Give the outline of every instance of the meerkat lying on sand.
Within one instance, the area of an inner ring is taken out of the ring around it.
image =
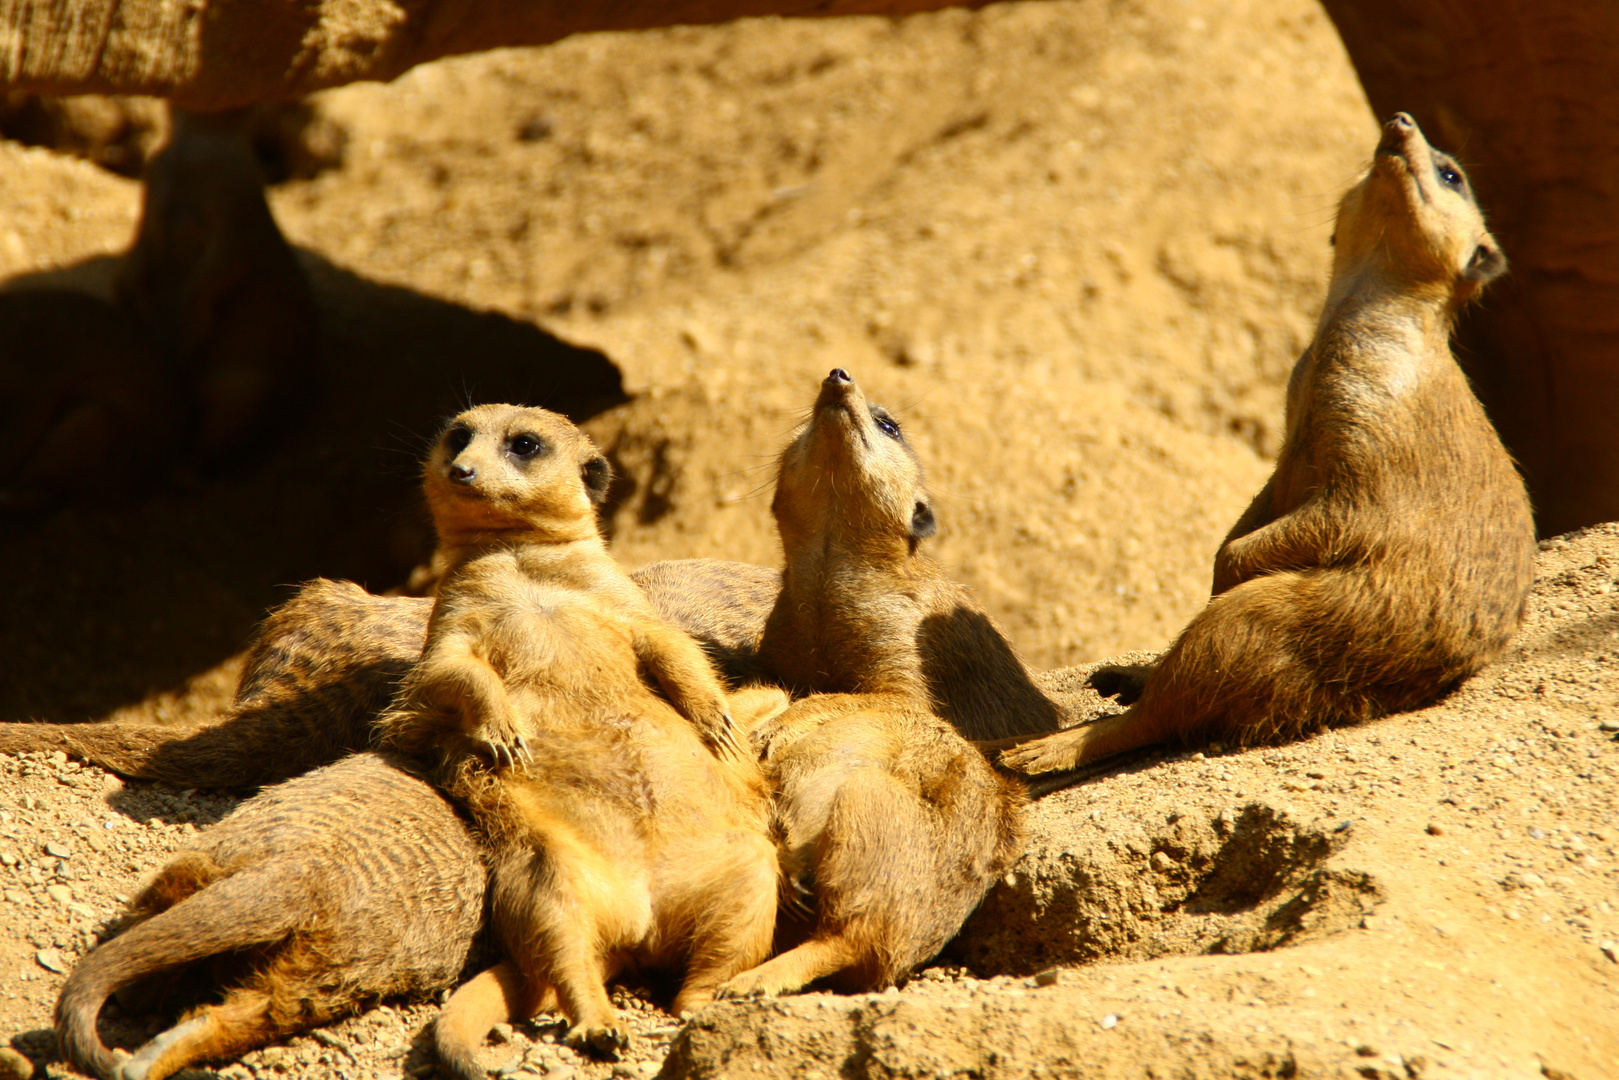
[[[196,1061],[237,1057],[258,1046],[354,1012],[366,1001],[404,995],[423,995],[452,986],[467,962],[483,917],[486,874],[468,827],[443,797],[389,754],[363,753],[266,791],[244,803],[158,872],[128,906],[134,924],[89,952],[72,970],[56,1006],[56,1028],[63,1051],[76,1069],[111,1080],[159,1080]],[[209,959],[226,962],[223,1002],[198,1008],[129,1056],[107,1049],[96,1032],[96,1020],[107,997],[124,986],[181,965]]]

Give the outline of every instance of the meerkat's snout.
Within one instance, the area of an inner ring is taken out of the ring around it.
[[[471,486],[477,480],[477,471],[475,467],[453,462],[448,466],[448,477],[453,482],[465,486]]]
[[[1398,112],[1384,124],[1381,138],[1376,150],[1377,153],[1401,153],[1405,150],[1409,136],[1418,130],[1416,123],[1410,115],[1404,112]]]

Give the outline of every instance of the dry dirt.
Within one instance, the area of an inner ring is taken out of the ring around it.
[[[270,201],[310,272],[322,310],[321,395],[308,415],[252,460],[211,475],[179,463],[130,502],[0,522],[0,554],[12,568],[0,620],[0,717],[203,719],[224,703],[252,624],[295,583],[320,574],[397,587],[430,542],[415,491],[415,455],[437,419],[466,399],[547,402],[583,420],[625,472],[609,527],[626,563],[695,555],[773,562],[767,467],[828,368],[842,365],[901,416],[938,496],[937,556],[986,603],[1034,665],[1050,669],[1163,645],[1204,600],[1214,545],[1268,472],[1287,369],[1309,336],[1323,283],[1332,206],[1374,144],[1376,127],[1327,19],[1305,0],[1075,0],[879,21],[779,22],[589,38],[429,65],[389,86],[352,86],[312,100],[327,169],[275,187]],[[1038,1058],[1057,1076],[1415,1076],[1619,1076],[1612,958],[1614,747],[1597,722],[1615,718],[1613,585],[1619,545],[1610,531],[1545,554],[1549,578],[1521,654],[1437,710],[1267,753],[1148,758],[1040,805],[1038,843],[944,966],[897,995],[716,1008],[677,1041],[671,1074],[883,1075],[1028,1075]],[[146,869],[233,800],[113,780],[70,763],[22,760],[0,770],[1,869],[0,1036],[44,1030],[59,979],[36,954],[72,959]],[[136,184],[54,151],[0,144],[0,280],[102,289],[139,211]],[[428,1005],[400,1004],[251,1057],[227,1075],[395,1076],[420,1070]],[[543,1027],[490,1050],[489,1061],[594,1079],[611,1071],[576,1059]],[[638,1010],[642,1050],[618,1075],[648,1075],[676,1034],[670,1017]],[[1022,976],[1069,964],[1035,989]]]

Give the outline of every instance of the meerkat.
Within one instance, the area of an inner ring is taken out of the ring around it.
[[[809,657],[801,671],[815,692],[858,687],[861,693],[815,693],[757,726],[753,736],[777,792],[774,813],[785,878],[795,898],[813,897],[816,923],[808,940],[724,984],[719,994],[732,997],[790,992],[824,977],[856,991],[892,986],[941,950],[1015,858],[1021,845],[1022,785],[999,774],[945,717],[918,668],[917,609],[947,591],[930,563],[917,569],[918,543],[933,531],[934,521],[919,462],[893,417],[868,401],[849,374],[836,368],[823,383],[810,418],[782,455],[773,505],[785,553],[784,586],[760,648],[778,664],[796,649]],[[961,639],[976,649],[977,636]]]
[[[824,383],[812,423],[784,454],[772,508],[786,554],[781,588],[761,636],[759,659],[766,672],[795,693],[897,691],[924,702],[970,740],[1056,731],[1061,710],[1040,691],[1002,631],[966,589],[948,578],[919,545],[936,530],[934,511],[912,454],[909,472],[899,464],[910,452],[896,420],[882,407],[869,406],[849,375],[837,368]],[[829,438],[830,422],[820,418],[870,407],[858,425],[862,453],[891,444],[903,450],[893,460],[859,457],[867,465],[882,460],[890,474],[849,474],[850,490],[824,493],[817,487],[857,466],[818,449],[815,466],[799,466],[794,459]]]
[[[319,579],[302,586],[292,599],[272,610],[251,642],[231,705],[219,722],[192,728],[129,720],[78,723],[0,722],[0,753],[59,750],[120,775],[199,788],[257,786],[285,780],[374,744],[378,719],[421,654],[433,601],[427,598],[375,595],[350,582]],[[781,582],[777,569],[708,559],[655,562],[631,574],[659,615],[696,639],[734,688],[762,679],[756,644]]]
[[[111,1080],[159,1080],[194,1062],[235,1057],[266,1043],[341,1017],[378,998],[423,995],[452,986],[470,958],[482,919],[486,877],[475,840],[447,800],[392,756],[367,752],[268,790],[245,802],[155,874],[129,904],[126,929],[89,952],[73,969],[57,1002],[56,1029],[64,1053],[76,1069]],[[95,1020],[110,994],[147,976],[212,957],[228,960],[222,1002],[197,1008],[129,1056],[102,1044]]]
[[[103,502],[114,501],[160,477],[176,446],[181,406],[170,373],[134,322],[116,306],[95,296],[59,289],[34,289],[0,293],[0,514],[39,512],[76,496]]]
[[[273,218],[264,194],[265,181],[247,133],[248,110],[206,115],[173,108],[171,139],[147,167],[138,233],[119,270],[115,289],[126,308],[143,324],[176,372],[192,406],[189,440],[193,452],[205,463],[230,456],[262,438],[309,389],[318,316],[307,278]]]
[[[1316,335],[1289,378],[1284,442],[1273,474],[1226,537],[1214,558],[1213,597],[1151,671],[1102,672],[1100,685],[1137,699],[1121,714],[1002,750],[1000,762],[1027,775],[1065,769],[1145,745],[1215,739],[1237,744],[1273,743],[1430,704],[1500,653],[1519,624],[1533,579],[1534,529],[1526,487],[1450,351],[1450,334],[1457,314],[1506,264],[1454,159],[1431,148],[1413,120],[1402,112],[1384,125],[1372,165],[1338,208],[1331,278]]]
[[[626,964],[685,968],[675,1011],[689,1011],[712,997],[715,986],[767,956],[774,927],[777,865],[768,829],[768,794],[756,759],[741,750],[725,690],[696,641],[664,621],[607,552],[594,511],[607,489],[610,468],[587,437],[562,417],[544,410],[492,404],[464,412],[448,425],[427,462],[424,485],[446,562],[421,658],[382,721],[385,743],[433,763],[440,785],[472,814],[488,845],[492,927],[534,1005],[554,1001],[569,1022],[568,1044],[611,1057],[629,1038],[606,994],[605,982]],[[448,1068],[464,1077],[481,1076],[467,1047],[438,1040]],[[653,693],[643,671],[668,697]]]

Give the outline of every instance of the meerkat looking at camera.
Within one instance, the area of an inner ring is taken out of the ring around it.
[[[774,925],[778,865],[767,832],[768,794],[756,759],[738,748],[729,699],[696,641],[663,620],[607,552],[594,512],[608,485],[609,466],[587,437],[563,417],[540,409],[491,404],[462,413],[448,425],[426,465],[425,488],[447,565],[429,623],[425,650],[381,724],[385,743],[433,763],[438,780],[472,815],[488,845],[492,926],[511,963],[502,973],[486,972],[451,1000],[436,1039],[445,1065],[462,1077],[480,1076],[472,1041],[488,1000],[521,1001],[521,1012],[554,1005],[569,1019],[568,1043],[609,1057],[628,1042],[604,985],[624,965],[685,968],[675,1010],[688,1011],[712,997],[715,986],[767,955]]]

